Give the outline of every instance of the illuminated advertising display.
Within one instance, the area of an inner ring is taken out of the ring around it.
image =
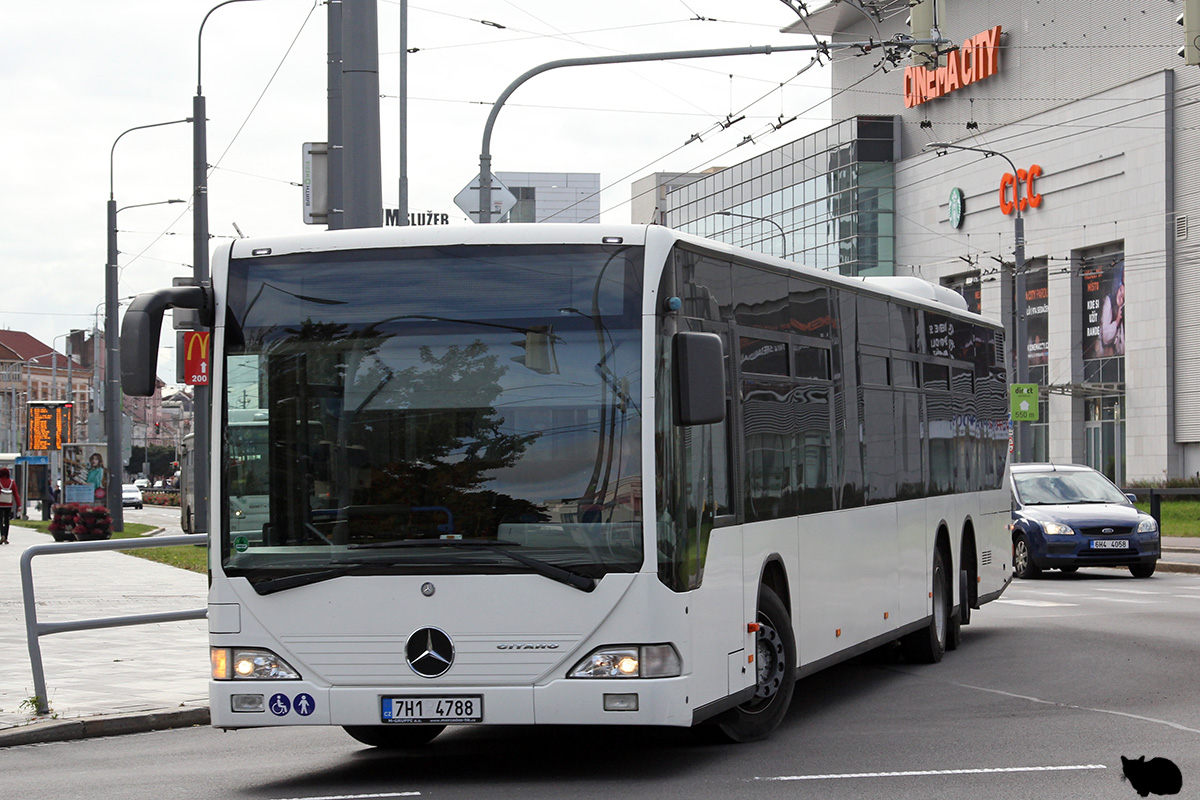
[[[1028,271],[1025,283],[1028,363],[1030,367],[1048,364],[1049,344],[1048,340],[1049,318],[1048,287],[1047,272],[1043,269]]]
[[[1125,355],[1125,341],[1124,309],[1125,301],[1124,268],[1123,256],[1101,264],[1092,264],[1085,266],[1081,273],[1083,296],[1083,355],[1086,360]]]
[[[70,441],[73,419],[73,404],[68,402],[32,402],[27,405],[27,418],[25,444],[25,451],[41,451],[61,449],[65,441]]]

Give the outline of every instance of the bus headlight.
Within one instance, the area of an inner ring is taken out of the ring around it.
[[[679,676],[682,671],[681,659],[673,646],[668,644],[638,646],[632,645],[603,647],[594,651],[575,665],[568,674],[568,678],[658,678]]]
[[[285,661],[269,650],[256,648],[227,648],[213,647],[211,651],[212,675],[213,680],[251,680],[260,679],[283,680],[298,680],[302,676]]]

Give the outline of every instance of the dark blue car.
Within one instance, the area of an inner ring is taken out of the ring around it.
[[[1154,518],[1134,507],[1129,497],[1099,472],[1085,466],[1047,464],[1012,464],[1013,521],[1012,526],[1014,575],[1021,578],[1034,578],[1045,568],[1073,572],[1082,566],[1126,566],[1138,579],[1153,576],[1160,553],[1160,533]]]

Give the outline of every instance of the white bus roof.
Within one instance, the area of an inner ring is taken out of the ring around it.
[[[898,296],[921,305],[933,305],[979,318],[968,310],[965,300],[954,290],[911,276],[848,277],[657,225],[573,223],[567,224],[497,223],[488,225],[395,226],[334,231],[326,231],[234,240],[225,246],[233,258],[411,246],[445,246],[483,244],[517,245],[528,244],[621,244],[643,246],[651,239],[665,235],[673,239],[734,256],[750,257],[777,267],[805,274],[825,282],[892,297]]]

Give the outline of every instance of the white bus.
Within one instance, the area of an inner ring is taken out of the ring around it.
[[[266,449],[253,455],[267,482],[265,524],[255,533],[237,525],[239,455],[228,436],[214,435],[210,623],[213,726],[336,725],[371,746],[424,744],[449,724],[705,725],[736,742],[766,737],[783,719],[797,678],[898,639],[909,659],[932,663],[957,646],[971,610],[999,597],[1011,580],[1006,474],[1008,433],[1003,333],[946,290],[912,279],[852,280],[654,226],[506,225],[358,230],[232,242],[214,255],[212,288],[178,287],[138,296],[126,315],[122,335],[124,387],[130,395],[152,391],[159,319],[167,306],[195,307],[214,322],[213,431],[227,430],[240,409],[254,408],[266,419]]]
[[[182,532],[190,534],[195,532],[195,505],[196,501],[194,480],[197,461],[195,450],[195,433],[190,433],[181,438],[179,450],[179,477],[180,523]],[[204,459],[199,459],[203,463]]]

